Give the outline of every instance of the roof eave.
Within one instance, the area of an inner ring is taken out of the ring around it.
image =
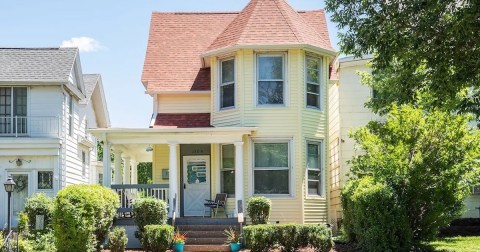
[[[207,51],[200,56],[203,58],[207,58],[221,54],[223,54],[243,49],[269,50],[275,50],[296,49],[303,49],[312,51],[320,53],[333,58],[339,54],[333,49],[329,49],[316,46],[308,44],[276,44],[274,45],[235,45]]]

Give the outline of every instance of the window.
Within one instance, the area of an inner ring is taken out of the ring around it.
[[[53,189],[53,171],[39,171],[37,175],[38,175],[38,189]]]
[[[0,134],[14,134],[12,133],[27,134],[27,87],[2,87],[0,90]]]
[[[307,107],[316,108],[320,109],[320,97],[321,84],[320,86],[321,80],[321,59],[315,57],[307,56],[306,59],[306,103]]]
[[[87,155],[86,151],[82,151],[81,153],[82,163],[82,176],[85,176],[86,175],[87,161],[88,161],[87,159]]]
[[[254,145],[254,194],[272,194],[283,195],[290,194],[290,173],[289,142],[256,142]]]
[[[71,136],[73,136],[73,119],[74,121],[73,114],[73,108],[74,104],[73,100],[74,100],[72,96],[71,95],[67,95],[68,108],[68,112],[67,116],[68,120],[68,134]]]
[[[266,54],[264,55],[258,55],[257,60],[257,104],[262,105],[271,104],[276,105],[280,105],[284,104],[285,83],[284,78],[284,55],[276,55]]]
[[[235,148],[233,144],[223,145],[221,147],[221,192],[227,193],[229,197],[233,197],[235,193]]]
[[[101,185],[103,185],[103,173],[99,173],[98,176],[98,183]]]
[[[220,72],[221,72],[220,76],[221,80],[220,85],[220,109],[231,108],[235,107],[235,59],[229,59],[221,61],[221,68]]]
[[[322,196],[323,192],[323,185],[322,180],[323,176],[322,153],[322,142],[307,142],[307,161],[306,159],[307,167],[307,192],[309,196]]]

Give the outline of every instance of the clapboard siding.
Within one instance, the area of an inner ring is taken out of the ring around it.
[[[189,94],[159,94],[157,97],[157,107],[158,113],[210,113],[210,94],[198,94],[193,93]]]
[[[34,86],[29,88],[29,116],[49,116],[60,117],[62,114],[62,101],[63,96],[60,87],[56,86],[42,86],[38,87]]]

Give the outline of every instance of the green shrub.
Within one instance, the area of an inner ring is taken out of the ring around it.
[[[395,203],[395,199],[393,191],[382,183],[377,183],[370,177],[365,177],[361,179],[355,179],[348,181],[341,194],[342,205],[344,209],[344,230],[349,241],[356,242],[364,251],[410,251],[412,244],[412,233],[409,224],[406,209],[402,209]]]
[[[53,232],[49,229],[48,232],[38,232],[34,234],[28,235],[20,235],[18,240],[19,252],[53,252],[57,251],[55,246]]]
[[[125,229],[121,227],[115,227],[109,234],[109,249],[113,252],[124,252],[126,246],[128,242],[128,240]]]
[[[48,197],[43,193],[38,193],[27,199],[25,206],[25,211],[28,217],[29,231],[35,231],[36,215],[44,215],[44,232],[50,228],[53,211],[53,198]]]
[[[24,212],[20,212],[19,216],[19,220],[18,223],[17,228],[20,234],[27,235],[29,232],[29,227],[28,215]]]
[[[135,222],[138,227],[141,235],[144,231],[144,227],[147,225],[161,225],[166,223],[167,219],[167,207],[165,201],[152,198],[141,198],[136,201],[133,205],[133,210],[134,214]]]
[[[271,206],[271,200],[262,196],[260,197],[253,197],[248,200],[247,212],[251,220],[253,225],[262,224],[267,224],[269,221]]]
[[[266,224],[262,225],[255,225],[244,227],[244,235],[247,248],[251,249],[252,252],[267,251],[275,246],[281,246],[283,251],[294,251],[299,248],[309,246],[315,249],[315,251],[328,252],[332,247],[333,243],[331,230],[324,225],[310,224],[289,224],[275,225]]]
[[[58,192],[54,202],[53,225],[56,246],[59,252],[70,251],[94,251],[98,249],[108,233],[108,231],[112,224],[119,202],[118,195],[108,188],[97,185],[75,185],[69,186]]]
[[[167,225],[145,225],[143,235],[141,239],[143,248],[147,251],[156,252],[165,252],[169,248],[173,238],[174,232],[173,226]]]

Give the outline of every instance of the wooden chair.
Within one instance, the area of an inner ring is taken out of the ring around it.
[[[226,210],[226,206],[227,194],[225,193],[218,193],[220,194],[216,194],[215,200],[210,200],[206,199],[204,205],[204,216],[202,217],[205,217],[205,211],[207,207],[209,208],[210,212],[210,214],[213,209],[214,211],[214,217],[216,217],[218,210],[218,208],[223,208],[223,209],[225,213],[226,217],[228,217]]]

